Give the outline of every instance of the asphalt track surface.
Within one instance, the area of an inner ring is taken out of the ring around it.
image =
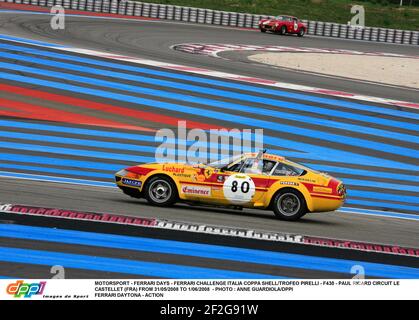
[[[264,35],[251,31],[156,21],[124,21],[67,17],[66,31],[52,31],[49,26],[49,17],[40,15],[0,13],[0,33],[43,41],[134,56],[283,81],[415,102],[419,101],[418,92],[350,81],[315,77],[281,70],[271,70],[265,67],[176,52],[170,49],[171,45],[185,42],[234,43],[337,48],[367,51],[381,51],[416,55],[417,47],[402,46],[310,37],[301,38]],[[296,224],[276,220],[270,212],[249,210],[239,211],[211,208],[191,207],[184,205],[163,209],[148,206],[144,201],[128,199],[116,189],[0,178],[0,202],[14,203],[99,212],[103,211],[145,217],[155,217],[208,224],[240,227],[260,230],[295,233],[318,236],[418,247],[419,222],[415,221],[335,212],[309,215]],[[112,133],[132,134],[131,130],[88,126],[77,123],[68,124],[52,123],[52,119],[24,120],[18,118],[2,117],[2,170],[23,173],[52,172],[54,176],[69,177],[68,172],[61,171],[66,160],[74,170],[70,177],[82,179],[86,178],[74,163],[85,160],[87,152],[110,152],[120,155],[119,159],[101,159],[98,153],[87,154],[90,167],[84,165],[83,171],[98,181],[108,182],[114,169],[147,160],[150,153],[143,150],[133,150],[138,158],[131,157],[133,152],[119,149],[110,150],[108,143],[123,143],[127,140]],[[387,193],[397,197],[381,202],[379,209],[392,210],[400,204],[401,212],[416,214],[418,181],[409,181],[409,176],[417,177],[417,143],[404,137],[417,137],[417,130],[408,129],[417,125],[417,120],[372,112],[351,110],[355,114],[378,119],[371,127],[399,135],[399,139],[335,129],[313,124],[297,125],[330,134],[340,134],[387,145],[391,150],[365,148],[346,144],[342,141],[326,142],[308,137],[301,138],[284,132],[283,137],[323,147],[331,146],[338,150],[351,152],[355,155],[369,156],[406,165],[403,169],[396,167],[366,166],[354,163],[348,166],[354,173],[341,175],[355,183],[351,187],[360,205],[353,206],[370,208],[372,200],[365,196],[371,193]],[[77,111],[79,115],[108,121],[113,125],[122,123],[154,130],[170,124],[129,118],[125,116],[71,107],[64,103],[57,103],[17,91],[16,87],[55,94],[63,94],[59,88],[48,88],[32,83],[23,84],[15,78],[2,83],[15,89],[4,87],[0,94],[1,99],[17,101],[22,105],[31,103],[65,112]],[[13,55],[1,55],[0,60],[6,72],[19,76],[35,77],[41,80],[51,80],[52,76],[46,72],[62,72],[62,67],[42,65],[38,62],[19,60],[32,54],[21,51],[35,49],[31,45],[2,41],[0,45],[17,46],[4,50]],[[209,119],[200,115],[188,114],[187,120],[205,124],[230,126],[228,121]],[[368,187],[359,185],[359,181],[372,181],[355,170],[369,170],[385,175],[371,179],[376,182]],[[365,126],[365,122],[355,118],[343,121],[332,114],[319,119]],[[135,103],[118,101],[118,105],[134,110],[156,111],[151,107],[138,108]],[[92,84],[82,85],[93,90],[99,87],[94,81],[109,80],[105,75],[92,76]],[[39,135],[43,124],[43,134],[70,140],[40,141]],[[90,146],[74,140],[79,138],[100,141],[104,146]],[[390,112],[401,110],[418,116],[418,111],[386,106],[379,106]],[[185,115],[172,110],[165,110],[163,114],[178,119]],[[15,247],[35,250],[25,242],[16,240]],[[101,130],[101,138],[96,134],[80,134],[85,129]],[[86,70],[66,70],[70,74],[81,77]],[[331,166],[326,160],[312,160],[314,165]],[[95,97],[93,101],[103,103],[116,102],[102,97]],[[89,99],[86,94],[75,92],[70,96],[81,99]],[[77,81],[63,77],[60,83],[74,85]],[[43,70],[44,74],[34,75],[28,67]],[[398,127],[388,125],[393,119],[405,125]],[[272,121],[272,117],[258,114],[257,119]],[[167,89],[170,93],[183,94],[183,89]],[[311,105],[329,108],[332,113],[335,107],[317,103]],[[129,85],[136,81],[119,79],[120,84]],[[72,254],[86,252],[86,248],[75,248]],[[172,98],[158,97],[155,101],[170,102]],[[396,187],[400,177],[405,177],[401,189]],[[145,89],[160,89],[156,85],[146,84]],[[272,109],[267,104],[255,103],[257,107]],[[114,93],[125,93],[125,88],[112,89]],[[153,132],[143,131],[142,136],[153,137]],[[76,145],[80,153],[67,153]],[[234,99],[224,97],[221,101],[235,103]],[[285,125],[288,121],[275,119],[275,123]],[[8,69],[13,64],[27,69]],[[131,93],[138,98],[148,96],[141,93]],[[194,97],[205,98],[206,94],[194,93]],[[305,115],[302,111],[293,110],[294,115]],[[241,265],[236,270],[245,271],[249,268]],[[275,130],[266,130],[265,134],[273,135]],[[280,147],[286,153],[294,148]],[[261,98],[272,97],[262,94],[254,94]],[[153,147],[152,143],[144,141],[144,146]],[[242,116],[243,112],[235,111],[231,114]],[[54,162],[48,162],[46,158],[54,156]],[[5,261],[1,270],[9,270]],[[95,167],[92,163],[100,163],[103,168]],[[299,101],[288,97],[288,103]],[[57,62],[67,62],[59,59],[51,59]],[[19,158],[19,167],[13,157]],[[259,273],[279,274],[272,271]],[[324,273],[310,276],[323,277]],[[292,272],[288,276],[301,276]],[[188,102],[189,107],[198,103]],[[42,49],[51,53],[54,49]],[[240,90],[232,91],[236,93],[244,93]],[[34,162],[39,163],[30,169]],[[102,67],[108,71],[113,68]],[[396,190],[390,189],[395,184]]]

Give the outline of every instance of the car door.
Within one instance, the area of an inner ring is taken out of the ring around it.
[[[293,25],[292,18],[290,17],[285,17],[285,24],[287,28],[287,33],[289,33],[293,32]]]
[[[246,158],[241,165],[240,169],[235,172],[229,171],[224,183],[223,186],[223,193],[224,197],[230,204],[242,206],[250,206],[262,200],[263,196],[266,194],[266,190],[269,183],[269,176],[263,174],[263,159],[256,158]]]

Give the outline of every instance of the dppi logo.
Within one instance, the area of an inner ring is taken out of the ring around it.
[[[46,283],[46,282],[33,283],[29,284],[30,283],[25,283],[21,280],[20,280],[15,283],[10,284],[6,289],[8,294],[13,295],[14,295],[15,298],[19,298],[23,296],[25,298],[30,298],[34,295],[42,295],[44,291]]]

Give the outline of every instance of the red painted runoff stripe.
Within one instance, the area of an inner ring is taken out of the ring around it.
[[[177,118],[154,113],[136,110],[131,109],[87,100],[61,95],[49,93],[44,91],[29,89],[21,87],[3,84],[0,84],[0,90],[40,99],[47,100],[69,105],[111,113],[132,118],[135,118],[147,121],[160,123],[174,126],[178,126],[178,121],[182,121],[182,119]],[[187,121],[185,126],[188,128],[198,128],[206,130],[213,129],[221,129],[224,127],[202,123],[201,122]]]
[[[105,119],[90,116],[82,115],[75,113],[43,107],[31,104],[5,99],[0,99],[0,115],[22,118],[42,120],[80,124],[98,126],[122,129],[141,131],[154,132],[155,130],[143,127],[130,125]]]

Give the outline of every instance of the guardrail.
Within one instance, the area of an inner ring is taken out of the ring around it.
[[[5,2],[49,7],[60,5],[67,9],[95,12],[116,14],[132,16],[155,18],[203,24],[208,24],[244,28],[252,28],[257,29],[259,20],[263,18],[271,18],[273,16],[239,13],[197,8],[176,6],[172,5],[155,4],[123,0],[0,0],[0,2]],[[303,20],[307,25],[307,34],[328,37],[340,38],[390,43],[419,45],[419,32],[406,30],[389,29],[372,27],[356,28],[343,24],[324,22]]]

